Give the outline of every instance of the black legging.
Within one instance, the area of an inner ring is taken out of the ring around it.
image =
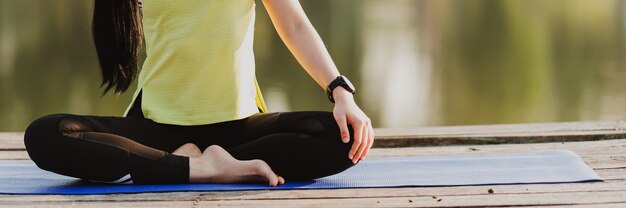
[[[205,125],[183,126],[157,123],[142,116],[138,101],[133,107],[128,117],[110,117],[63,114],[48,115],[36,120],[27,128],[24,138],[27,151],[31,158],[40,168],[60,174],[95,181],[116,181],[129,174],[134,184],[173,183],[189,183],[189,157],[170,154],[185,143],[193,143],[203,150],[211,145],[218,145],[224,148],[234,157],[241,160],[260,159],[268,163],[274,172],[288,180],[308,180],[341,172],[353,165],[347,154],[352,144],[341,142],[339,130],[331,112],[258,113],[247,118]]]

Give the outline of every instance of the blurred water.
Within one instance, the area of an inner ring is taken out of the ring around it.
[[[622,0],[469,0],[301,0],[304,8],[325,42],[340,70],[353,80],[358,89],[356,99],[372,118],[376,127],[408,127],[413,126],[621,119],[626,119],[626,35],[626,3]],[[100,96],[97,62],[89,32],[92,1],[57,0],[43,1],[22,0],[0,0],[0,131],[23,131],[29,122],[40,116],[53,113],[67,113],[121,116],[130,98],[130,94]],[[258,78],[270,109],[274,111],[299,110],[332,110],[332,105],[326,100],[323,90],[302,70],[276,34],[261,4],[258,1],[255,46]]]

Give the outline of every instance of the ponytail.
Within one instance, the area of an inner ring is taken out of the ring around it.
[[[139,52],[142,46],[143,35],[140,10],[138,0],[94,0],[94,5],[92,25],[92,34],[99,61],[102,77],[102,82],[99,87],[105,87],[103,95],[113,88],[115,93],[122,93],[127,90],[134,80],[138,72],[138,58]]]

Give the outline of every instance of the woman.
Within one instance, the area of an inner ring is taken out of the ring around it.
[[[124,117],[107,117],[60,114],[49,115],[36,120],[27,128],[24,139],[29,156],[40,168],[61,174],[93,181],[145,184],[154,183],[210,183],[265,182],[272,186],[283,184],[285,180],[308,180],[341,172],[364,158],[373,143],[373,130],[369,119],[355,103],[353,98],[354,88],[345,77],[340,75],[318,35],[308,20],[297,0],[263,0],[264,4],[279,35],[299,62],[318,84],[326,89],[330,100],[335,103],[333,112],[303,112],[267,113],[254,74],[254,62],[252,48],[255,8],[254,0],[190,0],[184,1],[144,0],[142,9],[139,0],[94,0],[93,35],[102,73],[104,93],[112,89],[117,93],[124,93],[137,76],[138,87]],[[147,57],[138,76],[137,55],[145,39]]]

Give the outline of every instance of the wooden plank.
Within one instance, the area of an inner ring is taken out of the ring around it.
[[[502,195],[498,194],[468,195],[455,196],[432,198],[431,196],[413,197],[371,198],[344,198],[338,199],[332,198],[321,200],[312,200],[302,199],[282,200],[278,202],[274,200],[242,200],[220,201],[200,201],[197,205],[204,206],[237,207],[271,207],[282,208],[286,206],[295,207],[403,207],[465,207],[488,206],[501,206],[558,205],[598,205],[610,203],[626,203],[626,191],[617,191],[613,192],[589,193],[554,193],[547,197],[543,194],[522,194]]]
[[[551,197],[539,194],[531,194],[507,196],[497,195],[498,194],[471,196],[461,196],[434,198],[429,196],[419,197],[372,198],[332,199],[318,200],[298,199],[277,201],[273,200],[242,200],[220,201],[203,201],[197,200],[185,202],[179,201],[157,201],[105,202],[101,201],[85,202],[44,202],[40,203],[36,202],[17,202],[1,204],[8,207],[138,207],[240,207],[274,207],[278,208],[291,207],[339,207],[343,208],[350,207],[463,207],[492,206],[556,206],[600,206],[618,204],[624,204],[624,197],[626,197],[626,192],[608,192],[603,194],[591,195],[583,193],[562,193],[556,194]],[[571,199],[579,199],[572,203]]]
[[[626,181],[621,180],[612,182],[577,183],[557,184],[504,185],[474,186],[440,187],[423,187],[389,188],[343,189],[315,190],[292,190],[270,191],[266,190],[254,191],[210,192],[183,192],[161,193],[124,194],[102,195],[68,195],[64,196],[58,195],[0,195],[0,203],[6,202],[31,201],[35,202],[84,201],[157,201],[161,200],[182,201],[196,200],[197,199],[207,201],[215,200],[219,201],[228,200],[269,200],[302,199],[351,198],[369,198],[416,197],[431,196],[442,197],[476,195],[483,195],[488,194],[489,189],[493,189],[495,194],[509,195],[520,194],[543,194],[560,193],[620,191],[626,191]]]
[[[591,141],[626,138],[626,123],[620,120],[612,121],[571,122],[529,124],[510,124],[488,125],[456,126],[429,127],[407,128],[379,128],[375,129],[376,139],[374,146],[379,148],[388,147],[431,146],[454,145],[483,144],[526,143],[549,142],[574,141]],[[6,132],[0,134],[0,150],[24,150],[23,137],[23,132]]]
[[[22,132],[0,132],[0,151],[7,150],[24,150],[25,148],[23,140],[24,133]]]
[[[409,135],[420,135],[433,136],[446,134],[447,135],[453,135],[451,134],[461,135],[501,134],[532,133],[538,134],[548,132],[570,132],[593,131],[616,130],[626,130],[626,122],[619,120],[615,120],[613,121],[591,121],[569,122],[541,123],[502,124],[486,125],[447,126],[422,127],[400,128],[390,128],[380,129],[376,133],[381,136],[388,137],[395,137]]]
[[[393,128],[377,129],[376,134],[377,140],[376,147],[396,147],[419,146],[447,145],[456,144],[492,144],[515,143],[526,143],[568,141],[590,141],[621,138],[626,138],[626,123],[620,120],[612,121],[572,122],[528,124],[510,124],[488,125],[460,126],[429,127],[407,128]]]
[[[592,206],[588,205],[563,205],[549,206],[551,208],[569,208],[592,207],[612,208],[622,208],[626,207],[626,203],[603,203],[601,204],[596,204]],[[540,207],[542,208],[546,208],[547,206],[530,206],[526,208],[536,208]]]
[[[90,208],[126,208],[130,207],[137,208],[144,208],[167,207],[174,207],[178,208],[193,207],[197,207],[195,204],[198,202],[190,201],[144,201],[122,202],[112,202],[94,201],[92,202],[20,202],[0,203],[0,207],[21,208],[48,208],[67,207]]]
[[[538,207],[607,207],[620,207],[613,205],[626,204],[618,199],[625,193],[610,193],[605,196],[597,198],[592,196],[562,194],[555,198],[551,198],[545,199],[545,196],[537,195],[526,196],[516,199],[512,198],[502,199],[497,195],[476,197],[472,196],[448,198],[434,199],[427,197],[372,198],[370,199],[332,199],[316,201],[308,200],[288,200],[282,201],[264,200],[219,201],[191,201],[187,202],[175,201],[121,202],[66,202],[44,203],[28,203],[28,202],[5,204],[0,204],[0,206],[9,207],[88,207],[133,207],[137,208],[172,207],[275,207],[279,208],[290,207],[339,207],[343,208],[348,207],[469,207],[489,206],[523,206],[534,205]],[[590,201],[582,201],[575,203],[565,201],[567,197],[578,197],[580,196],[584,199],[593,199]]]
[[[433,147],[413,147],[391,148],[382,148],[372,149],[370,155],[373,156],[397,156],[420,155],[443,155],[466,154],[502,153],[513,152],[532,152],[559,149],[566,149],[571,150],[584,157],[589,156],[587,153],[592,153],[593,155],[602,154],[613,154],[626,151],[626,139],[615,139],[617,140],[595,141],[571,142],[539,143],[531,144],[510,144],[488,145],[465,145]],[[625,154],[616,154],[620,156]]]
[[[22,150],[20,151],[0,151],[0,160],[30,160],[30,158],[27,153],[27,152]]]
[[[595,170],[606,169],[613,169],[626,168],[626,160],[625,156],[617,156],[617,159],[613,156],[609,156],[607,157],[603,157],[583,158],[584,161]]]
[[[377,136],[374,145],[375,148],[410,147],[421,146],[436,146],[459,145],[474,145],[497,144],[507,144],[516,143],[521,144],[530,143],[559,142],[592,141],[616,139],[621,139],[626,138],[626,131],[606,131],[584,132],[565,132],[555,133],[533,134],[497,135],[499,134],[473,135],[443,135],[433,136],[411,135],[400,137],[382,137]]]
[[[612,169],[595,169],[594,171],[601,177],[606,180],[610,182],[621,181],[626,181],[626,168],[614,168],[616,169],[610,168]]]

